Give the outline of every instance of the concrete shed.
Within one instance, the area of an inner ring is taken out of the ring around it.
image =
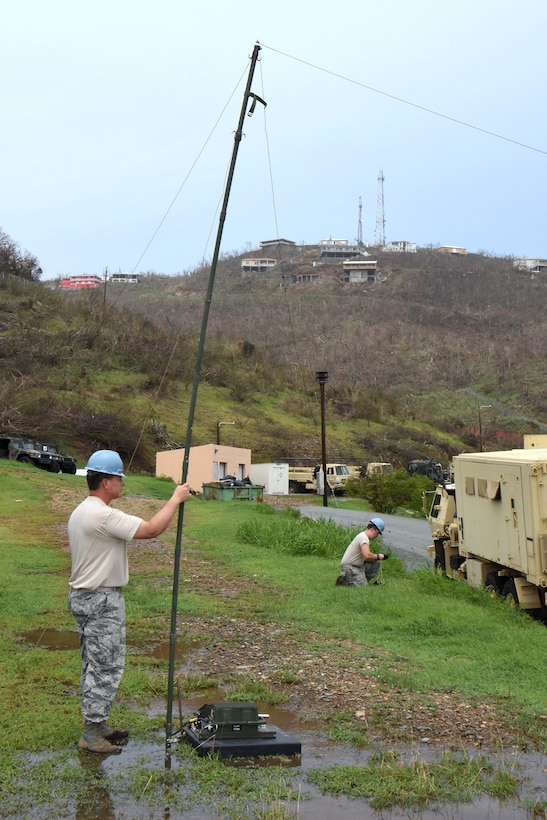
[[[201,492],[203,483],[216,482],[228,475],[234,475],[238,480],[249,477],[251,462],[251,449],[212,444],[191,447],[189,456],[188,475],[188,481],[192,489]],[[185,449],[182,448],[156,452],[156,477],[165,476],[172,478],[178,484],[181,480]]]

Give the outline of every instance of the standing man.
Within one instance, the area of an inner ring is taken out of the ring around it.
[[[109,742],[123,740],[129,735],[127,731],[110,727],[108,717],[122,677],[125,658],[125,605],[121,591],[128,583],[127,541],[155,538],[167,528],[178,508],[191,495],[188,484],[178,485],[169,501],[148,521],[125,513],[108,505],[122,494],[124,474],[122,461],[117,451],[101,450],[92,454],[86,466],[89,495],[71,514],[68,524],[68,535],[72,560],[68,606],[78,625],[82,660],[81,684],[83,731],[78,743],[80,749],[103,754],[120,753],[122,748]]]
[[[340,573],[335,585],[350,586],[366,586],[378,574],[380,567],[380,561],[388,558],[388,554],[371,552],[369,543],[383,533],[385,525],[381,518],[372,518],[365,530],[361,532],[351,541],[342,558]]]

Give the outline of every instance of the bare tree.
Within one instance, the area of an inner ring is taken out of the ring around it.
[[[0,228],[0,277],[8,275],[16,276],[34,282],[38,282],[42,274],[42,270],[39,266],[37,258],[28,252],[20,249],[18,245],[5,233]]]

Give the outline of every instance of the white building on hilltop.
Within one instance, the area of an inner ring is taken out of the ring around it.
[[[414,242],[410,242],[403,240],[399,241],[392,241],[387,244],[384,248],[384,252],[392,252],[417,253],[417,244]]]

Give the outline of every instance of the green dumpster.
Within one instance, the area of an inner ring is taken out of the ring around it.
[[[225,501],[238,500],[245,500],[259,502],[263,502],[263,495],[264,485],[255,485],[233,486],[225,485],[220,482],[203,483],[203,497],[207,500],[221,500]]]

